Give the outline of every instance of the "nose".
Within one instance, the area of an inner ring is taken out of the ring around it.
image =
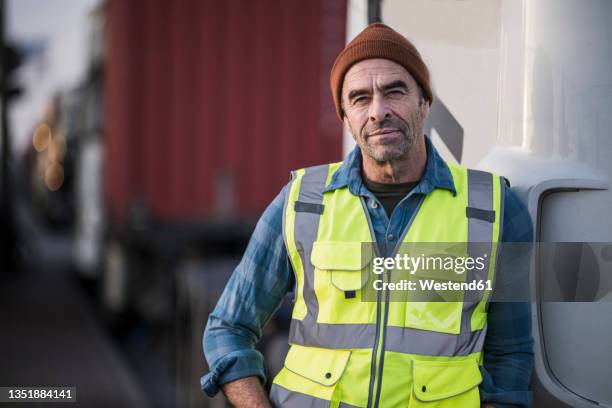
[[[387,118],[391,117],[391,112],[390,108],[386,102],[384,97],[380,95],[375,94],[370,105],[369,114],[369,118],[370,122],[379,122]]]

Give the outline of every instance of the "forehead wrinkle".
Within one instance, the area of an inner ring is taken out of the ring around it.
[[[352,89],[365,90],[372,90],[372,82],[378,90],[384,85],[399,79],[403,80],[409,87],[414,86],[415,81],[405,68],[391,61],[383,60],[366,60],[357,63],[351,67],[345,76],[343,82],[343,95],[347,95]],[[385,78],[385,84],[380,84],[381,76],[392,76],[392,78]]]
[[[345,81],[344,90],[347,95],[354,91],[371,91],[373,87],[378,91],[384,90],[394,83],[401,82],[405,84],[407,89],[409,89],[413,86],[410,80],[403,75],[397,75],[383,78],[374,76],[374,77],[363,78]]]
[[[349,71],[345,76],[344,82],[349,82],[357,80],[356,76],[365,73],[364,79],[371,79],[373,78],[378,79],[382,75],[396,75],[399,77],[405,77],[407,72],[402,69],[398,69],[394,67],[384,67],[380,68],[370,67],[364,67],[351,72]]]

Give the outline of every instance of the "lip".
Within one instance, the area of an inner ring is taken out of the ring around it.
[[[393,129],[388,128],[386,129],[382,129],[368,134],[368,136],[376,136],[399,132],[399,129],[397,129],[393,128]]]

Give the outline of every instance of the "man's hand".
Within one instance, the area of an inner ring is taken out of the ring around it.
[[[253,376],[251,377],[247,377],[232,381],[221,386],[223,392],[232,405],[237,408],[271,408],[271,404],[262,386],[258,377]]]

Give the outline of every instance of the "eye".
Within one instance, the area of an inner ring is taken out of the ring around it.
[[[362,104],[368,101],[370,99],[366,96],[362,96],[358,97],[353,100],[353,104]]]
[[[398,89],[394,89],[387,92],[387,95],[396,96],[402,95],[405,93],[402,90]]]

